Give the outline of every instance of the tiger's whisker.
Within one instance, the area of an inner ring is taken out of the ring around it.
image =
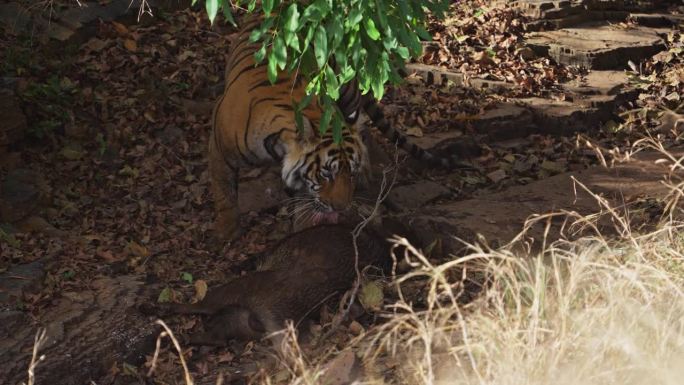
[[[291,211],[291,215],[297,214],[310,208],[313,206],[314,202],[310,202],[308,203],[303,205],[297,206],[292,210]]]

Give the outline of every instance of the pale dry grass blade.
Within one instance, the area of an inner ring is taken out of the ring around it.
[[[154,322],[161,326],[165,330],[161,332],[156,341],[156,346],[147,376],[150,377],[156,368],[156,364],[157,362],[161,344],[161,339],[167,336],[171,339],[174,346],[178,354],[184,373],[185,385],[194,385],[194,382],[187,365],[180,344],[171,330],[163,320],[159,319]]]
[[[32,357],[27,371],[28,373],[28,377],[26,385],[34,385],[35,381],[35,370],[39,363],[43,361],[46,357],[44,354],[39,356],[38,354],[41,348],[47,340],[47,333],[45,328],[40,328],[37,332],[34,341],[32,352]]]

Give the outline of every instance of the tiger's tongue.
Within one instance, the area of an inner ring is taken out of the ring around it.
[[[313,216],[312,221],[313,225],[324,224],[336,224],[339,219],[339,212],[318,212]]]

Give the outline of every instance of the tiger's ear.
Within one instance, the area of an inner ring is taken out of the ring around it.
[[[308,142],[314,140],[316,136],[316,130],[313,126],[312,122],[306,116],[302,116],[300,123],[297,128],[297,138],[299,142]]]

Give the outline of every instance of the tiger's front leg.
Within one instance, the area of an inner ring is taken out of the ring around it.
[[[238,162],[232,162],[224,157],[217,147],[217,143],[212,139],[209,148],[209,171],[211,182],[211,188],[216,211],[216,220],[214,226],[214,230],[218,238],[223,241],[235,239],[240,234],[238,208],[238,181],[239,173]]]

